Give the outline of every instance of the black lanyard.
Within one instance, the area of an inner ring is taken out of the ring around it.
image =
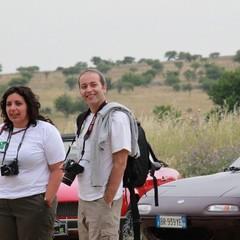
[[[18,154],[23,142],[26,132],[27,128],[20,130],[14,133],[12,132],[14,131],[10,130],[8,136],[7,141],[5,147],[5,149],[2,161],[2,165],[3,165],[6,155],[11,139],[12,135],[13,135],[22,131],[24,131],[23,135],[22,136],[21,140],[18,146],[15,160],[18,161]]]

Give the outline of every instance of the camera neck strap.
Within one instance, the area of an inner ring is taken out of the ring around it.
[[[23,142],[26,132],[27,128],[23,128],[25,129],[22,129],[16,132],[13,132],[13,130],[10,130],[8,136],[7,141],[5,147],[5,149],[2,161],[2,165],[3,165],[6,155],[11,139],[12,135],[16,134],[20,132],[24,131],[24,132],[21,139],[17,149],[17,151],[16,155],[15,160],[18,161],[18,154]]]
[[[84,140],[83,142],[83,146],[81,154],[81,157],[79,161],[80,162],[85,152],[85,142],[87,141],[91,134],[96,120],[98,112],[108,103],[105,100],[99,107],[95,114],[94,115],[91,121],[91,123],[90,123],[86,133],[85,134],[83,140]]]
[[[94,115],[89,126],[87,131],[84,136],[84,141],[86,141],[90,136],[94,126],[97,116],[98,113],[107,103],[105,100],[99,107],[95,114]]]

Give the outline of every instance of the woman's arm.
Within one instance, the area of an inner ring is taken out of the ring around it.
[[[61,166],[63,162],[58,162],[58,163],[51,165],[49,165],[50,173],[49,181],[47,187],[45,195],[45,200],[48,206],[51,207],[52,203],[60,185],[62,179],[63,173],[59,166]]]

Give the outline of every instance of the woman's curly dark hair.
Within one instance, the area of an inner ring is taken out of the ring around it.
[[[1,117],[2,117],[5,124],[6,129],[9,129],[12,125],[12,123],[8,117],[6,110],[6,104],[8,96],[14,93],[16,93],[23,97],[27,105],[27,112],[29,119],[29,121],[28,126],[32,125],[36,126],[37,122],[37,120],[42,120],[50,123],[53,124],[53,123],[50,118],[41,115],[39,112],[41,105],[39,101],[39,97],[33,93],[33,92],[30,87],[24,86],[12,86],[7,89],[3,95],[0,102],[1,113]]]

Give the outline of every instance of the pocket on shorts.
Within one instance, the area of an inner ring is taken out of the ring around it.
[[[111,229],[107,230],[102,229],[101,232],[101,240],[118,240],[119,238],[118,231],[116,234],[116,231],[113,231],[113,228],[111,232]]]
[[[102,217],[101,235],[101,239],[107,239],[111,240],[118,239],[119,227],[119,222],[114,215],[114,213],[113,208],[110,207],[102,197],[100,200],[102,206],[102,210],[104,213]]]

